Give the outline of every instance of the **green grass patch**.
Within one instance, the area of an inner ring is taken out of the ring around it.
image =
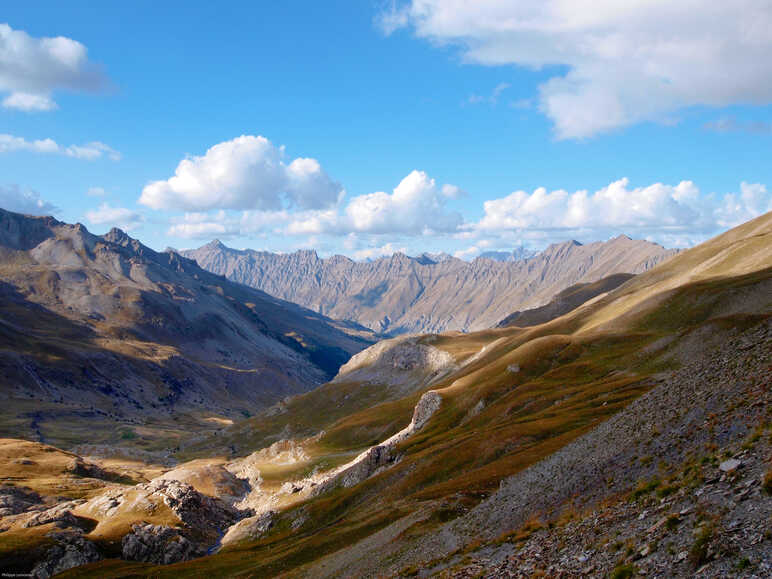
[[[623,564],[615,567],[610,576],[610,579],[628,579],[634,576],[637,572],[637,567],[632,564]]]
[[[661,482],[658,478],[654,478],[647,481],[640,481],[636,487],[631,494],[631,500],[637,500],[644,496],[650,494],[654,491],[660,486]]]

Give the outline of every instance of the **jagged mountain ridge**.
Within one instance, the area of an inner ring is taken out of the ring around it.
[[[473,331],[491,327],[513,311],[537,307],[547,303],[558,292],[580,282],[593,282],[614,273],[639,273],[647,270],[678,252],[649,242],[620,236],[609,241],[584,244],[574,241],[552,245],[534,257],[513,261],[499,261],[483,258],[467,262],[452,257],[437,261],[424,257],[412,258],[400,253],[368,262],[356,262],[339,254],[323,260],[311,249],[287,254],[231,249],[216,240],[197,249],[181,251],[183,255],[194,259],[204,268],[337,319],[351,320],[378,332],[392,334],[451,331]]]
[[[172,252],[157,253],[116,228],[102,237],[91,234],[81,224],[69,225],[48,217],[32,217],[0,210],[0,394],[4,402],[3,432],[10,434],[28,433],[32,438],[60,440],[57,433],[63,422],[72,426],[93,419],[152,417],[166,419],[187,413],[206,416],[239,417],[271,404],[288,395],[306,391],[330,379],[342,363],[371,342],[366,329],[331,321],[316,313],[203,270],[194,261]]]

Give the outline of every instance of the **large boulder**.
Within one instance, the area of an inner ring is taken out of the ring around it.
[[[147,524],[136,524],[132,526],[132,532],[122,538],[122,558],[129,560],[162,564],[169,564],[188,560],[205,554],[206,550],[192,542],[183,535],[181,531],[167,526]]]
[[[42,499],[39,494],[31,490],[7,485],[0,485],[0,517],[18,514],[26,511],[34,506],[42,503]]]
[[[50,532],[47,537],[54,539],[54,545],[48,549],[44,558],[32,569],[31,576],[37,579],[46,579],[63,571],[100,560],[101,556],[95,545],[84,538],[80,532],[76,531]]]
[[[273,525],[276,514],[276,511],[268,511],[259,515],[243,519],[229,528],[222,540],[220,545],[224,546],[230,543],[235,543],[246,540],[254,540],[259,538],[266,534]]]

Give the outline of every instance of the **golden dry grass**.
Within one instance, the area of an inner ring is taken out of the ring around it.
[[[109,482],[100,479],[84,477],[78,473],[78,456],[51,446],[17,439],[0,439],[0,483],[29,488],[45,496],[63,496],[73,498],[87,498],[100,493]]]

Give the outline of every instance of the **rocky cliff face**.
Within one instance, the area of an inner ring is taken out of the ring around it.
[[[399,253],[370,262],[355,262],[343,256],[320,259],[314,251],[303,250],[290,254],[277,254],[249,250],[239,251],[228,248],[218,241],[182,253],[206,269],[334,318],[354,321],[378,332],[394,334],[421,332],[472,331],[491,327],[513,311],[537,307],[546,303],[558,292],[576,283],[593,282],[614,273],[640,273],[667,259],[675,253],[656,244],[621,236],[606,242],[583,244],[573,241],[552,245],[537,255],[504,261],[479,257],[471,263],[454,258],[432,259],[424,255],[414,258]]]

